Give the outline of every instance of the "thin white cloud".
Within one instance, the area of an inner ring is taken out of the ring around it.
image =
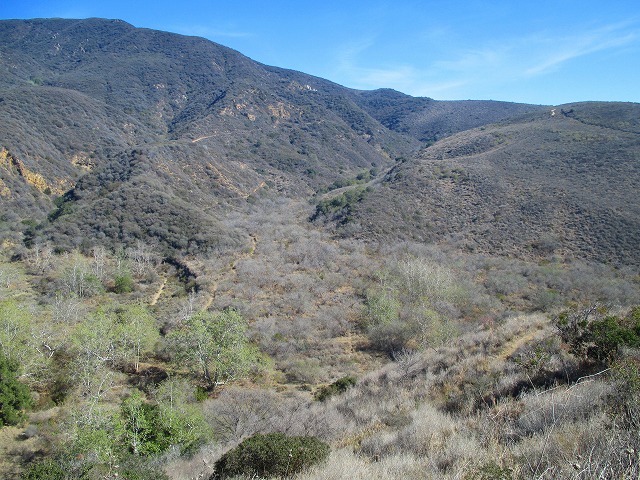
[[[416,70],[412,67],[407,65],[384,69],[380,68],[360,68],[358,75],[359,78],[362,83],[372,85],[384,85],[410,83],[416,76]]]
[[[374,38],[361,38],[341,47],[337,54],[338,63],[342,69],[348,70],[355,69],[358,61],[358,57],[369,48],[375,44]]]
[[[640,36],[636,31],[626,31],[625,25],[612,25],[578,35],[556,38],[540,39],[537,44],[547,46],[549,53],[538,60],[536,64],[524,71],[525,75],[536,75],[543,74],[556,69],[564,63],[593,53],[627,46],[638,40]]]
[[[463,52],[455,58],[446,60],[442,60],[435,62],[432,66],[433,70],[460,72],[475,72],[479,70],[485,70],[505,66],[509,57],[509,49],[503,46],[496,46],[492,45],[481,48],[475,48],[471,50]]]
[[[524,38],[504,39],[498,44],[486,45],[459,53],[455,58],[434,63],[432,68],[453,74],[461,74],[468,77],[477,77],[492,78],[495,71],[502,78],[528,77],[548,73],[559,68],[568,61],[601,51],[614,49],[631,45],[639,39],[640,35],[637,31],[629,30],[629,23],[611,25],[572,35],[559,36],[551,34],[541,34],[531,35]]]
[[[476,70],[479,66],[497,62],[496,53],[492,50],[469,52],[456,60],[436,62],[422,66],[403,63],[392,64],[385,66],[364,66],[367,50],[375,48],[375,38],[363,38],[342,47],[337,57],[337,72],[330,77],[341,78],[343,83],[353,88],[363,89],[392,88],[416,96],[453,96],[465,85],[470,81],[463,73],[472,70]]]
[[[361,66],[361,55],[375,43],[373,38],[361,38],[346,45],[342,46],[337,56],[337,69],[340,77],[348,79],[346,83],[355,88],[369,89],[370,88],[378,88],[379,85],[390,85],[398,82],[403,83],[406,78],[412,74],[412,68],[408,66],[396,68],[373,68]]]
[[[412,87],[406,91],[415,96],[446,98],[455,98],[469,82],[466,80],[457,80],[438,82],[426,82],[419,78],[413,82]]]
[[[445,98],[497,95],[519,83],[555,72],[574,59],[605,51],[612,53],[640,44],[640,31],[637,19],[621,23],[581,29],[576,26],[555,32],[546,31],[519,37],[495,38],[467,49],[455,48],[448,52],[446,44],[423,64],[417,64],[401,61],[381,66],[373,64],[367,58],[376,48],[376,38],[365,38],[343,47],[337,56],[336,73],[329,78],[339,78],[343,84],[362,89],[393,88],[412,95]]]
[[[635,20],[575,32],[567,35],[563,34],[540,33],[522,38],[502,39],[499,44],[494,42],[460,53],[450,60],[435,62],[425,70],[443,79],[441,84],[447,86],[439,91],[433,91],[433,95],[454,96],[464,95],[464,87],[480,92],[487,91],[499,92],[501,87],[506,87],[560,70],[567,62],[600,52],[607,52],[613,54],[640,43],[640,33]]]

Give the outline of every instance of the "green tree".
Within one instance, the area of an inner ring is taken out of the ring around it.
[[[113,332],[115,342],[117,346],[119,356],[125,361],[133,363],[136,372],[138,372],[140,362],[143,356],[152,352],[160,337],[160,335],[155,318],[151,314],[142,304],[136,305],[129,305],[117,311],[117,324]]]
[[[179,446],[182,451],[192,451],[210,437],[209,428],[201,411],[187,402],[187,392],[194,389],[185,382],[166,380],[158,389],[155,403],[146,400],[138,390],[122,402],[121,415],[125,426],[124,440],[131,453],[138,455],[153,455],[165,452],[171,445]]]
[[[157,406],[146,402],[144,398],[140,392],[137,391],[123,401],[121,410],[125,427],[125,440],[127,445],[132,453],[138,455],[147,455],[160,453],[168,448],[171,440],[166,431],[160,423],[159,418],[159,412]]]
[[[41,326],[46,327],[46,321],[42,321],[38,326],[27,306],[19,304],[13,300],[0,301],[0,352],[10,359],[15,361],[19,367],[18,377],[29,378],[32,382],[35,378],[40,378],[50,357],[50,351],[44,352],[48,344],[46,340],[48,328],[42,329],[37,328]]]
[[[124,425],[118,407],[105,402],[84,401],[67,411],[60,424],[59,437],[61,441],[56,447],[53,457],[58,465],[63,465],[68,472],[66,478],[113,478],[112,474],[126,453],[126,449],[122,441],[124,434]],[[45,465],[40,468],[55,469],[54,465]]]
[[[371,343],[374,348],[391,354],[404,348],[409,340],[415,335],[416,326],[408,322],[404,318],[400,318],[400,314],[401,304],[391,292],[372,292],[368,292],[363,314],[366,331]]]
[[[125,293],[129,293],[133,291],[135,286],[134,279],[129,271],[125,270],[115,275],[114,281],[114,285],[113,289],[115,293],[121,294]]]
[[[471,307],[473,287],[462,279],[458,278],[454,270],[426,258],[409,256],[402,260],[390,262],[389,268],[377,273],[377,285],[368,292],[363,311],[363,323],[373,347],[392,354],[409,346],[434,347],[457,335],[456,320],[462,316],[462,311]]]
[[[376,292],[370,291],[367,295],[364,311],[364,319],[367,326],[388,325],[398,320],[400,309],[400,302],[390,294],[385,292]]]
[[[114,366],[119,357],[118,346],[116,340],[117,318],[113,311],[101,309],[92,314],[76,325],[71,334],[71,348],[75,364],[72,370],[76,382],[80,387],[82,396],[86,398],[92,397],[97,402],[110,388],[114,373],[110,368]]]
[[[171,434],[172,444],[180,445],[182,451],[192,451],[211,437],[211,430],[203,414],[202,409],[195,404],[195,388],[183,379],[178,380],[170,378],[161,383],[155,393],[155,398],[159,408],[161,421],[164,426]]]
[[[19,369],[16,361],[8,358],[0,351],[0,427],[7,425],[14,425],[21,422],[24,418],[23,410],[31,406],[32,402],[31,396],[28,387],[17,380],[16,376]]]
[[[6,356],[19,362],[22,358],[32,355],[30,342],[31,316],[25,307],[17,303],[13,300],[0,301],[0,351]]]
[[[250,344],[246,336],[247,323],[239,313],[230,308],[218,313],[206,312],[201,312],[186,319],[182,326],[172,331],[168,336],[175,360],[180,364],[189,366],[192,370],[200,372],[208,387],[213,388],[219,384],[247,374],[251,367],[257,363],[259,356],[257,349]]]
[[[76,295],[81,298],[94,296],[102,292],[103,287],[98,277],[92,271],[90,260],[77,251],[65,255],[61,260],[62,270],[59,274],[64,288],[68,293]]]
[[[112,311],[102,308],[90,315],[83,321],[76,325],[72,335],[72,343],[79,355],[86,358],[89,361],[101,363],[113,363],[117,357],[117,348],[115,340],[116,336],[116,326],[117,318]]]

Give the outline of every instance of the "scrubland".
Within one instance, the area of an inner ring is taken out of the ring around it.
[[[549,256],[537,262],[460,252],[445,245],[367,243],[335,238],[304,223],[311,206],[282,200],[227,217],[224,224],[247,235],[243,247],[168,263],[150,243],[115,251],[97,247],[87,251],[58,252],[47,243],[9,247],[0,267],[1,344],[3,355],[16,361],[15,377],[32,395],[15,427],[5,427],[1,467],[6,478],[168,478],[175,479],[209,478],[220,456],[256,433],[280,432],[290,436],[313,436],[331,446],[327,459],[295,474],[297,478],[634,478],[638,475],[638,353],[638,278],[634,271]],[[597,326],[608,322],[623,333],[600,341]]]

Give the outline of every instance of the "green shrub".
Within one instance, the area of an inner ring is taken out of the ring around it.
[[[316,393],[314,398],[319,401],[324,401],[334,395],[339,394],[344,392],[348,389],[356,384],[356,378],[352,376],[346,376],[337,380],[329,385],[320,387]]]
[[[316,210],[309,220],[314,221],[321,217],[332,217],[340,223],[345,224],[351,221],[352,212],[355,205],[363,201],[371,189],[363,187],[357,187],[330,199],[322,200],[316,205]]]
[[[133,292],[135,284],[131,273],[127,272],[124,272],[117,275],[114,280],[114,292],[120,294]]]
[[[257,434],[245,440],[239,445],[222,456],[215,464],[215,473],[209,478],[213,480],[224,479],[240,475],[267,477],[277,476],[282,477],[289,477],[325,460],[330,452],[330,446],[315,437],[291,437],[281,433],[271,433],[269,434]]]
[[[621,421],[622,425],[630,431],[635,432],[640,432],[640,367],[633,359],[626,359],[613,365],[613,377],[616,387],[610,399],[609,404],[612,414]],[[640,442],[640,437],[636,435],[636,442]]]
[[[209,397],[209,393],[206,388],[204,388],[200,386],[196,386],[195,393],[194,392],[196,402],[202,402],[208,399]]]
[[[53,459],[45,459],[41,461],[32,463],[27,470],[25,470],[21,476],[21,479],[26,480],[40,480],[44,479],[53,480],[67,480],[69,472],[67,466]]]
[[[606,365],[610,364],[618,358],[621,347],[629,347],[636,348],[640,346],[640,307],[636,307],[628,314],[624,316],[616,316],[609,313],[607,307],[595,305],[586,309],[567,311],[561,313],[556,320],[556,325],[560,332],[561,338],[570,348],[571,353],[584,360]]]
[[[511,468],[501,466],[494,462],[491,461],[479,467],[464,478],[467,480],[511,480],[513,477],[513,472]]]
[[[161,467],[148,461],[143,457],[133,455],[129,455],[119,461],[118,470],[118,478],[121,478],[129,480],[147,480],[151,479],[156,480],[168,480],[169,478],[167,474],[162,471]]]
[[[47,458],[30,464],[21,476],[21,480],[66,480],[70,479],[89,480],[100,478],[121,478],[129,480],[168,480],[168,476],[158,466],[151,464],[143,457],[132,455],[127,455],[119,460],[116,465],[92,464],[91,462],[80,462],[75,458],[65,455],[59,455],[52,458]]]
[[[8,358],[0,351],[0,426],[17,424],[24,420],[24,415],[23,410],[31,406],[32,400],[28,387],[17,380],[18,363]]]

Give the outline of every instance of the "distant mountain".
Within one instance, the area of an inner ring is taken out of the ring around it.
[[[388,128],[395,131],[408,134],[422,142],[430,143],[458,132],[507,119],[532,110],[546,108],[542,106],[504,102],[475,100],[453,101],[438,101],[428,98],[420,98],[412,97],[390,89],[380,89],[372,91],[360,91],[354,92],[355,101],[370,114]]]
[[[220,222],[227,214],[262,199],[280,196],[326,200],[315,219],[345,234],[373,238],[449,241],[468,249],[522,255],[553,252],[607,260],[638,263],[630,245],[638,245],[638,204],[633,194],[637,190],[638,106],[629,104],[582,104],[553,107],[486,101],[443,101],[412,97],[392,90],[358,91],[298,72],[263,65],[209,40],[138,28],[118,20],[0,20],[0,203],[0,234],[19,240],[19,221],[33,235],[52,238],[61,249],[96,242],[127,244],[150,237],[170,250],[196,253],[244,242],[247,237]],[[332,206],[325,203],[345,192],[352,195]]]
[[[407,239],[431,242],[451,243],[470,251],[540,258],[552,255],[585,258],[622,265],[627,264],[640,265],[640,203],[636,197],[640,187],[640,104],[620,103],[580,103],[550,108],[515,119],[458,133],[438,142],[390,170],[382,181],[372,182],[367,192],[348,205],[348,222],[344,218],[345,208],[330,209],[324,218],[332,219],[336,229],[349,235],[390,240]]]

